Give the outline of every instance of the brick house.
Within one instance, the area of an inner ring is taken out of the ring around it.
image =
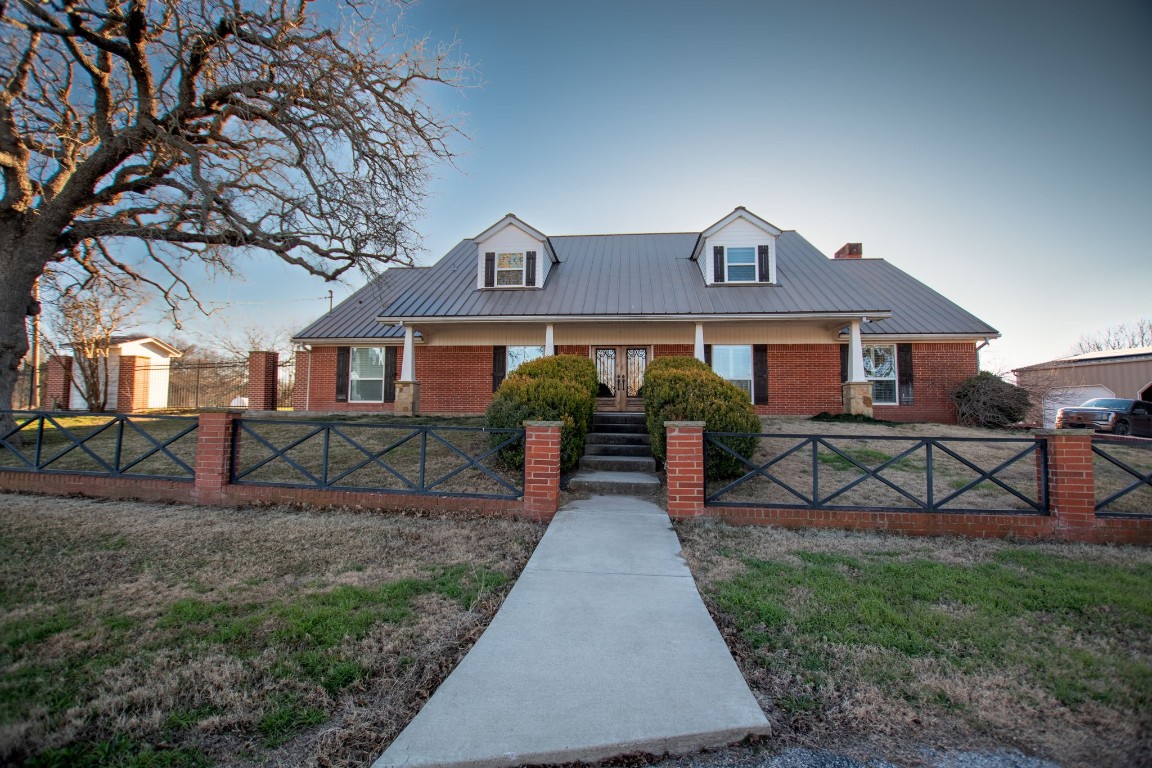
[[[951,396],[958,384],[978,371],[978,349],[999,332],[938,293],[881,259],[863,259],[860,243],[847,244],[830,260],[794,231],[781,230],[741,207],[701,232],[610,235],[548,236],[511,214],[475,237],[464,240],[433,266],[390,269],[293,337],[299,346],[293,409],[308,411],[395,411],[399,413],[481,413],[504,376],[525,360],[552,354],[588,355],[597,365],[601,382],[598,409],[641,410],[644,370],[649,360],[669,355],[694,355],[746,392],[760,414],[874,413],[875,417],[900,421],[956,421]]]

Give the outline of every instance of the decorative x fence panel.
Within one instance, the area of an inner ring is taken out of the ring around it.
[[[4,411],[14,419],[14,427],[0,431],[0,470],[193,481],[198,422],[196,417],[152,416],[34,411]]]
[[[1033,439],[919,438],[888,436],[704,433],[706,464],[723,455],[732,458],[746,471],[742,475],[706,481],[705,503],[714,505],[787,508],[972,513],[1048,513],[1047,462],[1045,443]],[[754,445],[756,450],[746,456],[747,448]]]
[[[524,494],[523,464],[509,462],[507,456],[523,456],[524,430],[442,426],[417,426],[308,421],[240,419],[236,421],[232,479],[237,484],[485,498],[516,499]]]
[[[1093,437],[1094,471],[1097,515],[1103,517],[1139,517],[1152,518],[1152,441],[1118,439],[1097,435]]]

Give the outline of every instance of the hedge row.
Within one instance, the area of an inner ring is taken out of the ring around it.
[[[524,421],[561,421],[561,469],[568,472],[575,467],[582,455],[594,412],[598,380],[595,364],[589,359],[576,356],[552,356],[537,359],[523,364],[510,374],[498,388],[486,413],[486,426],[497,428],[520,428]],[[523,466],[524,450],[523,445],[501,451],[501,461],[510,466]],[[492,435],[491,445],[500,444],[504,435]]]
[[[667,357],[654,360],[645,372],[645,411],[654,456],[662,460],[666,458],[665,421],[703,421],[707,431],[757,433],[761,431],[760,421],[746,393],[714,373],[709,366],[692,357]],[[705,451],[705,475],[709,480],[743,475],[747,468],[739,459],[713,446],[708,446]],[[725,444],[738,454],[750,459],[756,450],[758,437],[725,438]]]

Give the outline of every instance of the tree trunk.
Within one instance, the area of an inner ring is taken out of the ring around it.
[[[38,249],[15,235],[10,224],[0,223],[0,297],[0,436],[7,434],[14,426],[14,418],[6,411],[11,410],[20,364],[29,349],[26,319],[28,310],[34,300],[33,291],[36,280],[54,254],[51,246],[42,246]]]

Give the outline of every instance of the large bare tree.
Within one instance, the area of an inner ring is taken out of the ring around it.
[[[311,4],[304,0],[0,0],[0,389],[0,408],[10,403],[19,362],[28,348],[24,317],[33,310],[33,282],[50,265],[76,269],[130,287],[150,287],[174,308],[194,297],[190,269],[232,274],[237,250],[264,252],[331,280],[352,268],[390,261],[409,263],[419,241],[413,229],[430,163],[451,157],[452,124],[428,106],[428,88],[461,84],[467,73],[448,47],[411,42],[389,27],[374,1],[345,0]]]

